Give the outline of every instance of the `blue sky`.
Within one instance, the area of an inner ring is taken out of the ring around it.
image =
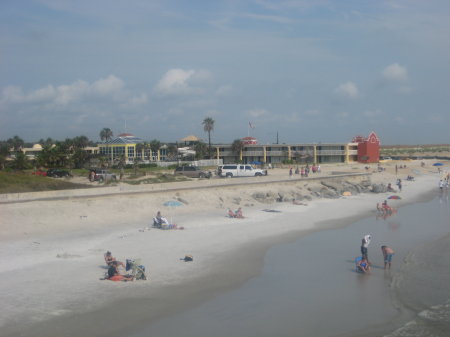
[[[383,144],[450,143],[450,1],[446,0],[277,0],[182,1],[168,0],[77,0],[5,0],[0,3],[0,140],[17,135],[30,142],[49,137],[59,140],[84,135],[97,142],[101,128],[110,127],[116,135],[126,131],[147,140],[158,139],[163,142],[172,142],[191,134],[207,139],[201,123],[207,116],[216,121],[211,140],[215,143],[228,143],[249,133],[265,144],[274,143],[278,132],[280,143],[347,142],[354,136],[376,131]],[[249,121],[256,127],[249,131]]]

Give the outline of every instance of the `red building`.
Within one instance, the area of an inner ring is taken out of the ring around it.
[[[358,162],[365,163],[375,163],[379,162],[380,148],[380,141],[376,133],[372,131],[366,139],[362,136],[357,136],[353,138],[352,142],[358,143]]]
[[[241,139],[241,142],[245,145],[256,145],[258,143],[256,138],[252,137],[245,137]]]

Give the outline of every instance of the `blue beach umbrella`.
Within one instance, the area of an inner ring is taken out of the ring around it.
[[[438,162],[433,164],[431,165],[433,166],[442,166],[445,164]]]
[[[178,207],[183,205],[184,204],[180,202],[175,200],[172,200],[165,202],[163,205],[167,207]]]

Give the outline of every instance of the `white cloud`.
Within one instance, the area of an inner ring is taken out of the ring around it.
[[[132,96],[129,92],[124,89],[124,82],[120,79],[113,75],[109,75],[108,77],[97,80],[92,83],[82,80],[78,80],[72,83],[56,86],[50,85],[25,93],[20,87],[10,86],[3,89],[0,100],[2,103],[15,104],[51,104],[59,106],[66,106],[72,103],[85,102],[94,99],[111,100],[115,101],[120,98],[125,104],[143,104],[147,102],[147,98],[145,94],[138,96]]]
[[[197,94],[202,94],[205,90],[199,85],[203,84],[211,78],[210,72],[203,70],[190,70],[176,69],[172,69],[166,72],[154,88],[157,93],[164,95],[176,95]]]
[[[92,89],[96,92],[100,94],[105,95],[119,91],[123,89],[124,85],[123,81],[113,75],[109,75],[107,78],[96,80],[92,85]]]
[[[20,103],[22,100],[23,102],[24,94],[21,88],[16,86],[8,86],[4,88],[3,88],[1,97],[0,102],[5,103]]]
[[[335,90],[335,91],[339,96],[351,99],[356,99],[359,95],[359,91],[356,85],[352,82],[347,82],[339,85]]]
[[[406,81],[408,78],[408,73],[406,68],[399,65],[399,64],[395,63],[388,66],[384,69],[383,68],[382,74],[383,78],[389,81]]]

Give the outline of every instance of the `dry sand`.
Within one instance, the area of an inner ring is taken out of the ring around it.
[[[374,212],[376,203],[383,201],[389,194],[362,194],[336,199],[313,198],[304,205],[295,205],[290,202],[268,204],[260,203],[251,196],[256,192],[295,193],[307,194],[321,183],[318,175],[311,175],[310,179],[289,178],[287,168],[270,170],[268,177],[237,179],[216,179],[152,186],[120,186],[101,189],[98,196],[77,191],[0,196],[0,243],[0,285],[1,293],[0,326],[5,336],[59,336],[63,330],[66,336],[97,336],[119,334],[128,324],[104,318],[107,312],[112,318],[122,317],[127,310],[130,326],[134,320],[148,320],[199,300],[237,284],[257,273],[261,266],[265,249],[281,240],[313,230],[320,230],[324,221],[341,221],[345,218],[360,216]],[[368,171],[372,183],[395,183],[397,176],[403,180],[402,200],[395,201],[395,206],[413,202],[424,193],[437,187],[439,176],[431,161],[422,169],[419,162],[390,162],[381,164],[387,169],[379,174],[373,164]],[[105,272],[103,253],[110,249],[114,256],[123,261],[127,258],[140,258],[147,269],[149,281],[123,282],[100,281]],[[323,165],[320,179],[329,176],[333,173],[366,173],[365,165]],[[179,226],[183,226],[185,230],[167,230],[149,229],[152,217],[159,210]],[[227,208],[235,209],[242,206],[246,219],[230,219],[225,216]],[[185,203],[182,207],[164,207],[163,203],[177,198]],[[194,262],[180,261],[187,254],[194,255]],[[408,166],[395,175],[395,164]],[[364,175],[346,179],[361,181],[369,177]],[[409,182],[405,179],[408,174],[414,175],[417,181]],[[111,308],[112,303],[121,303],[123,309]],[[88,317],[95,317],[98,321],[91,325]],[[143,306],[146,312],[132,312]],[[263,212],[264,208],[281,212]],[[52,322],[45,328],[44,322]]]

